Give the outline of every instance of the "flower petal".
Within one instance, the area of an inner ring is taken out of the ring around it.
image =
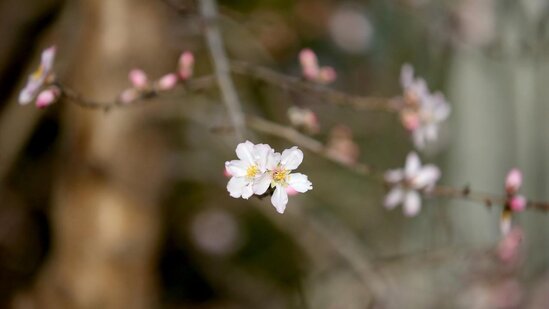
[[[302,163],[303,159],[303,152],[300,150],[295,146],[293,148],[287,149],[283,151],[281,157],[281,161],[280,163],[285,169],[292,170],[296,169]]]
[[[426,142],[425,131],[423,127],[417,127],[412,133],[412,137],[414,145],[417,149],[424,149],[425,147]]]
[[[281,154],[273,151],[274,152],[270,153],[267,159],[266,170],[271,170],[275,169],[280,162],[281,160]]]
[[[239,198],[243,195],[243,191],[247,184],[246,178],[242,177],[232,177],[229,181],[227,185],[227,189],[230,194],[231,197],[235,198]]]
[[[265,193],[269,187],[269,184],[270,186],[272,180],[270,175],[268,174],[270,173],[265,173],[258,178],[254,180],[252,188],[254,193],[258,195],[261,195]]]
[[[232,176],[241,177],[245,176],[249,165],[245,162],[240,160],[233,160],[225,163],[225,166],[228,171]]]
[[[404,171],[401,169],[393,169],[395,170],[390,170],[386,172],[385,171],[384,177],[385,181],[389,182],[390,183],[397,183],[401,182],[404,178]]]
[[[414,152],[410,152],[412,153],[409,153],[406,160],[405,169],[405,176],[409,178],[414,177],[419,171],[421,167],[421,163],[419,158],[417,154]]]
[[[253,190],[252,185],[253,185],[251,181],[246,180],[246,185],[243,187],[242,192],[242,197],[243,199],[247,199],[253,195]]]
[[[41,64],[43,68],[45,77],[47,75],[48,75],[51,70],[53,66],[53,63],[55,58],[56,48],[55,46],[51,46],[43,51],[41,55]]]
[[[387,209],[391,209],[395,208],[398,204],[402,203],[404,196],[404,190],[400,187],[395,187],[387,194],[384,200],[384,205]]]
[[[254,144],[249,141],[246,141],[246,142],[238,144],[236,150],[237,157],[241,160],[244,161],[250,165],[254,164],[254,156],[253,154]]]
[[[421,168],[416,175],[412,180],[412,185],[417,189],[422,189],[426,187],[428,188],[433,186],[440,177],[441,173],[439,168],[433,165],[429,164]]]
[[[258,145],[254,145],[253,150],[254,160],[258,165],[260,171],[264,172],[266,169],[267,164],[270,153],[274,153],[274,151],[269,145],[265,144],[256,144]]]
[[[405,196],[404,199],[404,211],[405,215],[410,216],[414,216],[418,214],[421,208],[421,199],[419,193],[415,191],[408,191]]]
[[[281,186],[276,186],[276,188],[271,198],[271,202],[278,212],[282,214],[284,211],[286,207],[288,200],[288,196],[285,189]]]
[[[293,173],[289,175],[288,179],[288,183],[292,188],[298,192],[303,193],[309,191],[307,190],[312,190],[312,183],[309,181],[307,176],[303,174],[299,173]]]

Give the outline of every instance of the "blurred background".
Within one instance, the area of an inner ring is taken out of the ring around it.
[[[217,88],[188,94],[175,93],[132,108],[103,112],[61,102],[43,110],[17,104],[18,93],[38,63],[41,50],[53,44],[57,45],[56,71],[60,79],[86,97],[110,101],[129,85],[126,74],[135,67],[143,68],[153,80],[175,69],[180,52],[190,49],[196,56],[195,76],[212,74],[211,58],[202,34],[205,22],[198,13],[198,3],[190,0],[0,0],[0,308],[520,308],[549,308],[549,220],[546,214],[529,210],[513,219],[522,230],[502,240],[499,229],[500,206],[490,207],[460,200],[426,199],[419,217],[405,218],[400,208],[388,212],[382,205],[385,189],[374,179],[362,177],[306,151],[301,169],[315,185],[311,192],[291,198],[286,214],[278,215],[267,199],[232,199],[225,189],[224,162],[235,158],[234,135],[216,129],[230,124]],[[549,66],[549,2],[542,0],[380,0],[344,1],[330,0],[219,1],[221,29],[229,58],[265,66],[288,75],[300,76],[298,54],[303,47],[315,50],[321,64],[333,66],[339,75],[332,87],[350,94],[390,98],[401,94],[399,75],[402,64],[411,63],[433,90],[443,91],[453,107],[450,119],[443,127],[440,141],[422,153],[422,161],[439,164],[443,172],[442,183],[459,187],[467,185],[482,191],[503,193],[504,175],[515,166],[524,172],[523,194],[535,200],[549,200],[548,86]],[[292,106],[307,107],[318,115],[320,130],[313,137],[331,146],[343,139],[352,156],[382,169],[401,167],[413,146],[397,115],[381,112],[359,112],[242,76],[233,75],[244,111],[289,126],[287,111]],[[269,144],[279,151],[292,146],[288,141],[250,132],[250,140]]]

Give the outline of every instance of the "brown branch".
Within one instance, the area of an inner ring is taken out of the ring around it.
[[[244,75],[280,88],[302,93],[306,93],[319,99],[333,104],[352,108],[358,110],[392,112],[397,112],[401,109],[402,101],[399,97],[391,98],[356,96],[332,89],[317,83],[310,82],[298,77],[288,76],[265,67],[256,66],[245,62],[233,61],[231,64],[231,69],[234,73]]]

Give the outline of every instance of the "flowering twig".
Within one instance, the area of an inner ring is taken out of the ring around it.
[[[138,104],[142,104],[152,99],[160,97],[164,93],[153,88],[147,91],[143,92],[134,100],[130,102],[124,102],[117,98],[110,101],[98,101],[87,98],[63,83],[59,81],[55,81],[53,84],[59,88],[61,92],[61,96],[67,99],[73,103],[82,107],[92,109],[101,109],[107,111],[113,108],[122,108],[134,106]],[[182,84],[182,88],[187,92],[193,92],[203,90],[209,88],[214,84],[215,78],[212,74],[189,80]]]
[[[397,97],[393,98],[369,97],[352,95],[329,88],[321,84],[308,81],[298,77],[289,76],[275,71],[265,67],[258,66],[244,62],[234,61],[231,64],[231,70],[235,73],[247,76],[278,87],[291,90],[295,92],[306,93],[327,102],[337,105],[350,107],[357,110],[396,112],[400,110],[403,101]]]
[[[215,0],[200,0],[200,12],[205,22],[205,26],[204,33],[213,63],[217,79],[224,102],[228,110],[229,116],[234,127],[236,136],[239,141],[243,141],[245,128],[244,121],[244,117],[235,87],[230,75],[229,63],[225,51],[221,34],[217,24],[218,14],[217,5]]]

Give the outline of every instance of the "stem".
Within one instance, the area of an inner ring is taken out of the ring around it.
[[[230,75],[230,70],[220,31],[217,25],[218,13],[217,5],[215,0],[200,0],[200,12],[205,21],[205,26],[204,33],[213,63],[217,79],[225,105],[226,105],[238,141],[243,141],[245,129],[244,122],[244,117],[235,87]]]

